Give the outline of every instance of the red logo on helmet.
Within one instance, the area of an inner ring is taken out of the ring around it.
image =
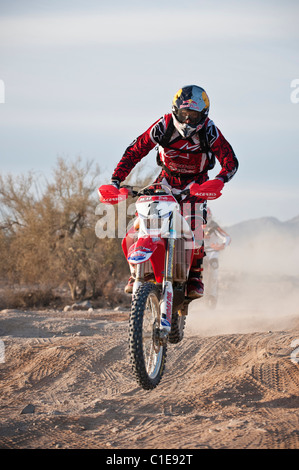
[[[180,107],[180,109],[183,108],[187,108],[192,109],[198,111],[200,111],[198,104],[194,100],[190,99],[189,100],[185,100]]]

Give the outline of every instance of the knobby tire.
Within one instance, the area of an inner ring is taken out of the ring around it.
[[[171,330],[169,336],[169,342],[173,344],[177,344],[178,343],[183,339],[184,335],[184,329],[186,320],[186,316],[180,316],[178,312],[174,312],[172,315]]]
[[[130,357],[133,371],[137,381],[144,389],[149,390],[153,389],[158,385],[162,378],[164,372],[167,349],[167,344],[158,344],[154,339],[154,330],[160,326],[159,308],[156,318],[152,317],[149,323],[147,317],[151,315],[152,309],[146,309],[152,303],[159,306],[159,292],[155,285],[151,283],[144,283],[138,289],[133,298],[130,319],[130,328],[129,339]],[[156,354],[154,357],[157,361],[156,365],[152,373],[148,373],[146,362],[148,359],[144,350],[145,346],[145,342],[152,347]],[[148,331],[144,328],[147,322]]]

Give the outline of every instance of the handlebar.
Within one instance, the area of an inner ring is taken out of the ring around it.
[[[128,196],[134,197],[138,197],[141,195],[153,195],[158,193],[152,186],[157,186],[162,187],[166,194],[172,194],[179,203],[184,195],[189,195],[197,197],[200,199],[209,200],[216,199],[221,196],[221,190],[223,187],[223,182],[219,180],[213,180],[202,183],[204,184],[192,183],[188,188],[183,190],[178,194],[173,194],[169,187],[160,183],[154,183],[137,191],[133,186],[127,185],[122,185],[119,190],[111,184],[99,186],[98,191],[101,203],[116,204],[128,198]]]

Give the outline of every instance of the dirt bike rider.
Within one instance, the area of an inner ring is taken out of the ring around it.
[[[205,184],[201,188],[207,191],[215,191],[219,194],[225,183],[231,179],[238,169],[238,161],[232,148],[220,131],[208,117],[210,104],[209,99],[204,89],[193,84],[182,88],[175,94],[172,103],[172,113],[166,114],[154,123],[128,146],[113,173],[110,183],[119,189],[120,185],[126,178],[138,162],[150,152],[154,147],[158,145],[157,163],[163,168],[154,182],[166,184],[172,188],[173,192],[178,194],[192,183]],[[202,279],[202,268],[204,252],[203,244],[196,248],[187,284],[187,296],[194,299],[202,297],[204,290]],[[200,202],[203,208],[201,223],[205,223],[206,211],[206,200],[189,195],[182,197],[181,205],[188,203],[191,208],[191,229],[195,231],[196,219],[196,208]],[[215,155],[221,166],[221,170],[215,179],[208,181],[208,172],[215,164]],[[134,280],[131,276],[125,289],[127,293],[131,293]]]
[[[207,211],[206,223],[204,226],[205,251],[214,253],[215,252],[219,253],[220,250],[222,250],[230,244],[231,238],[229,234],[222,228],[219,225],[213,218],[212,213],[210,208],[208,206]]]
[[[207,209],[207,223],[203,226],[204,234],[204,241],[205,253],[204,264],[205,270],[209,273],[208,280],[208,297],[215,302],[217,298],[218,280],[219,256],[219,252],[226,248],[231,242],[231,238],[229,234],[213,219],[212,213],[209,207]]]

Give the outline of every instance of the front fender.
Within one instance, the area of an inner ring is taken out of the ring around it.
[[[131,245],[128,251],[127,256],[127,261],[132,265],[136,265],[150,260],[154,273],[157,282],[161,283],[163,279],[166,247],[166,239],[160,238],[159,237],[155,238],[149,236],[139,238],[136,242]]]

